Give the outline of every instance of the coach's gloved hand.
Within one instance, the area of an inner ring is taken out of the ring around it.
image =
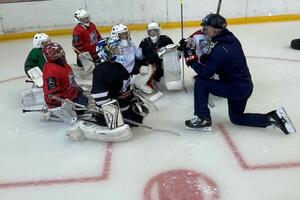
[[[201,64],[205,64],[209,56],[209,54],[204,54],[200,56],[200,60],[199,58]]]
[[[184,51],[184,55],[186,63],[188,66],[192,64],[193,62],[198,61],[198,56],[196,54],[195,50],[190,48],[186,48]]]
[[[179,41],[179,45],[177,49],[179,51],[184,51],[184,50],[186,47],[186,40],[187,39],[183,38]]]

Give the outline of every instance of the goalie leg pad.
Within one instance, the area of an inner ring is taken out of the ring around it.
[[[140,73],[136,75],[133,81],[135,85],[138,89],[140,89],[147,94],[151,94],[153,92],[153,88],[147,85],[147,83],[151,78],[153,74],[154,70],[152,66],[148,65],[150,66],[141,66],[140,71]]]
[[[123,125],[124,123],[123,119],[118,102],[116,101],[118,100],[113,100],[109,102],[102,105],[101,107],[103,111],[104,117],[107,125],[109,129],[113,129]]]
[[[180,90],[182,87],[181,73],[180,60],[179,61],[178,53],[176,49],[174,49],[169,51],[168,51],[162,55],[162,59],[163,59],[162,65],[164,70],[164,81],[167,89],[170,90]]]
[[[66,134],[66,138],[71,141],[77,142],[78,141],[84,140],[85,138],[84,134],[80,127],[80,123],[81,125],[82,121],[77,121],[77,122],[70,126],[67,130]]]
[[[22,92],[22,103],[26,108],[26,106],[30,106],[44,104],[44,98],[43,89],[41,88],[30,88],[32,89],[28,89]]]
[[[84,138],[95,141],[102,142],[120,142],[125,141],[130,139],[134,136],[133,135],[130,128],[127,124],[123,124],[123,125],[113,129],[110,129],[106,127],[97,125],[97,124],[90,122],[80,120],[75,124],[74,124],[72,128],[70,127],[67,132],[67,138],[73,141],[78,138],[80,139]],[[80,131],[78,129],[79,127]]]

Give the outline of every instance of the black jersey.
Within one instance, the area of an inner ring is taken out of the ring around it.
[[[156,43],[152,43],[151,39],[148,37],[143,39],[140,44],[139,47],[142,48],[142,52],[145,58],[145,61],[150,64],[152,65],[155,64],[160,65],[161,59],[158,57],[157,52],[161,47],[164,47],[170,44],[174,44],[173,43],[172,39],[165,35],[161,35]]]
[[[118,100],[121,110],[125,110],[129,108],[130,102],[133,96],[130,85],[130,76],[126,69],[119,63],[104,62],[97,65],[93,72],[93,77],[91,95],[95,100],[97,106],[101,107],[101,105],[108,102],[113,99]]]

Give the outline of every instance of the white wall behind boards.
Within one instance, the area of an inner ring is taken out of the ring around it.
[[[145,23],[154,20],[161,22],[180,22],[180,4],[179,0],[50,0],[48,1],[0,4],[0,34],[6,33],[25,32],[52,29],[70,28],[74,26],[74,21],[73,16],[76,9],[81,8],[87,8],[94,22],[99,26],[104,25],[112,25],[116,23],[132,24]],[[266,16],[270,14],[274,15],[291,14],[300,14],[300,0],[223,0],[221,11],[222,15],[228,18],[256,16]],[[201,20],[207,13],[216,11],[218,0],[184,0],[184,20],[188,21]]]

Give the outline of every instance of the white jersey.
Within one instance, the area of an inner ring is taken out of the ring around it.
[[[143,59],[142,49],[140,47],[136,47],[134,43],[130,42],[127,48],[122,46],[122,51],[121,56],[117,56],[116,62],[118,62],[124,66],[128,72],[129,73],[131,73],[134,67],[135,63],[135,59],[141,60],[142,59]]]

